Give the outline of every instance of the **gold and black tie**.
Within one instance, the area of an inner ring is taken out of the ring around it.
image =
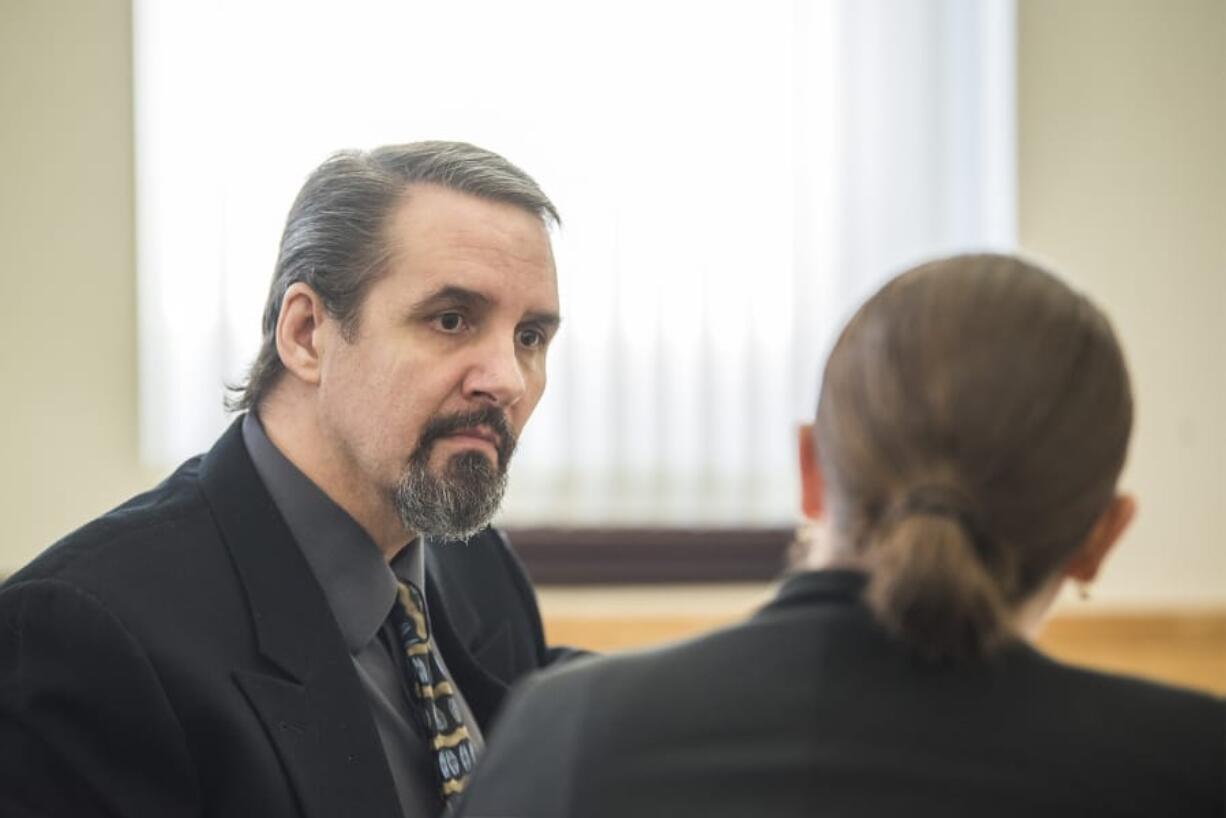
[[[430,742],[440,785],[440,794],[445,805],[462,790],[475,762],[475,748],[468,734],[454,686],[447,678],[432,649],[429,625],[421,592],[412,583],[400,582],[397,603],[393,608],[392,619],[403,649],[409,678],[409,687],[419,720]]]

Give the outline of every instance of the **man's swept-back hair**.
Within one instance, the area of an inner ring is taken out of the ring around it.
[[[986,655],[1011,639],[1010,613],[1044,585],[1076,551],[1112,500],[1125,457],[1132,420],[1131,389],[1124,359],[1108,320],[1088,300],[1033,264],[1008,256],[974,254],[921,265],[891,281],[855,313],[828,359],[817,413],[816,434],[833,524],[841,540],[863,558],[871,572],[865,600],[885,627],[928,657],[950,659]]]
[[[365,292],[385,269],[390,251],[385,228],[410,184],[433,184],[489,200],[515,205],[537,216],[548,227],[561,221],[553,204],[530,176],[496,153],[462,142],[427,141],[382,147],[369,151],[345,151],[334,154],[311,173],[295,200],[288,215],[262,321],[262,343],[244,384],[235,388],[227,406],[233,410],[256,409],[284,372],[276,347],[275,332],[284,295],[291,285],[301,281],[316,291],[329,314],[340,322],[345,337],[354,337]]]

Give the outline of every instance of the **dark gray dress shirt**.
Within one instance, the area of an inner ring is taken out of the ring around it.
[[[269,440],[254,413],[248,413],[242,422],[243,439],[257,471],[320,584],[347,645],[369,702],[406,818],[422,818],[438,814],[438,784],[428,740],[414,718],[396,636],[387,619],[397,594],[397,579],[411,582],[425,593],[423,538],[412,539],[388,564],[362,527],[285,457]],[[474,747],[480,752],[484,739],[458,687],[457,698]],[[435,649],[435,656],[446,672],[444,659]]]

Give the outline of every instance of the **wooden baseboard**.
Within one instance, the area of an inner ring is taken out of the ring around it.
[[[1123,613],[1099,615],[1062,615],[1052,618],[1039,639],[1040,648],[1057,659],[1108,671],[1126,673],[1226,695],[1226,611],[1202,613]],[[553,615],[546,612],[545,628],[551,643],[580,646],[603,652],[651,645],[691,636],[741,619],[734,615],[669,616],[665,615],[613,616]]]

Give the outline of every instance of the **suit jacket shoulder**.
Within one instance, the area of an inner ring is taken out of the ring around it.
[[[143,815],[333,815],[344,809],[393,818],[398,807],[375,727],[341,636],[317,583],[254,470],[235,424],[206,456],[189,461],[155,489],[137,497],[58,542],[0,588],[0,757],[9,762],[0,766],[0,812],[6,814]]]
[[[398,801],[366,696],[322,590],[249,459],[236,422],[207,455],[187,462],[158,487],[129,501],[55,544],[0,588],[0,814],[145,815],[398,816]],[[499,708],[509,684],[547,659],[539,616],[527,578],[501,535],[490,529],[466,544],[435,544],[427,552],[427,592],[440,650],[483,728]]]
[[[747,622],[663,648],[591,660],[534,676],[517,693],[466,794],[461,814],[471,816],[704,816],[841,814],[863,816],[894,815],[1221,816],[1226,809],[1226,702],[1207,694],[1065,666],[1022,646],[980,666],[936,666],[915,658],[877,627],[846,578],[818,577],[809,590],[786,587],[777,601]]]

